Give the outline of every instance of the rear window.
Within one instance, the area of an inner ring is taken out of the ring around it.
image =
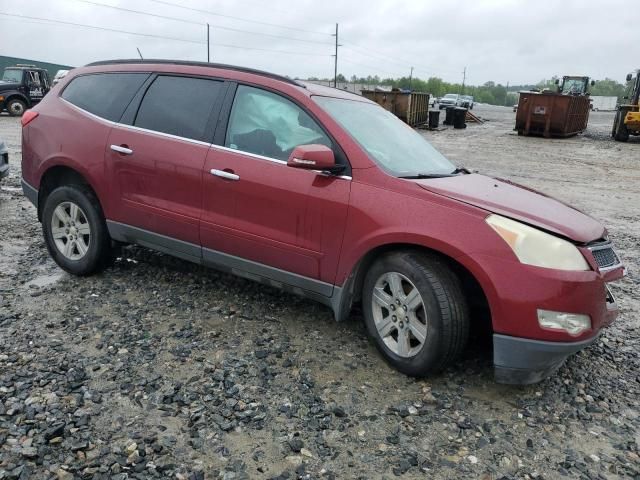
[[[220,93],[223,82],[214,80],[187,77],[167,76],[160,76],[153,83],[146,92],[138,111],[134,125],[138,127],[187,138],[199,140],[206,140],[206,132],[207,124],[215,103]]]
[[[79,76],[71,81],[62,94],[62,98],[79,107],[91,113],[111,121],[119,121],[127,106],[149,75],[148,73],[104,73]]]

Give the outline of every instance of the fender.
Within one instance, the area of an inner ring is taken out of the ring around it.
[[[365,238],[355,249],[348,253],[348,257],[358,259],[346,267],[346,277],[338,281],[342,286],[336,285],[334,296],[331,301],[336,321],[347,319],[354,297],[357,278],[362,263],[371,252],[381,249],[402,247],[407,248],[413,247],[427,249],[445,256],[461,265],[475,278],[486,297],[492,317],[499,314],[499,304],[497,292],[494,284],[479,263],[466,253],[450,243],[420,233],[412,232],[382,231]],[[345,267],[341,266],[341,273]]]
[[[38,184],[33,186],[39,189],[40,188],[42,179],[50,169],[57,167],[66,167],[76,171],[81,175],[96,194],[104,210],[104,206],[102,199],[104,198],[102,189],[96,186],[101,184],[94,176],[89,169],[59,152],[57,152],[42,162],[37,171],[35,176],[38,180]]]

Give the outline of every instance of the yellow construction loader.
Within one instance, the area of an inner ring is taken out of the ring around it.
[[[637,70],[634,78],[632,74],[628,74],[626,79],[628,83],[633,80],[629,94],[624,97],[625,102],[617,107],[616,114],[612,131],[612,137],[617,141],[627,142],[630,135],[640,135],[640,70]]]

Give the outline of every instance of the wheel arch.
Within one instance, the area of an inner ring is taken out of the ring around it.
[[[482,278],[478,265],[472,263],[469,256],[455,257],[438,249],[415,243],[398,242],[382,244],[368,250],[355,264],[343,285],[339,302],[333,307],[337,321],[346,320],[354,305],[361,301],[363,284],[367,272],[373,263],[383,255],[393,252],[402,251],[411,251],[434,254],[444,261],[460,279],[465,296],[470,299],[469,305],[472,311],[472,328],[477,328],[481,333],[492,332],[492,322],[491,291],[493,287],[487,284],[488,278]]]
[[[19,91],[11,91],[2,95],[5,97],[4,103],[5,101],[5,106],[12,100],[17,98],[24,102],[26,104],[27,108],[31,108],[32,105],[30,99]]]
[[[90,189],[93,194],[96,198],[101,211],[104,212],[98,196],[96,190],[86,176],[74,168],[67,165],[58,164],[51,166],[45,170],[41,177],[38,192],[38,207],[37,205],[38,220],[42,222],[42,211],[48,195],[56,188],[63,185],[82,185]]]

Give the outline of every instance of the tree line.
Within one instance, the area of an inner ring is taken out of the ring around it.
[[[339,74],[336,81],[340,82],[364,84],[374,86],[378,85],[429,93],[438,98],[448,93],[454,93],[474,96],[474,102],[503,106],[512,106],[518,102],[518,91],[537,89],[541,90],[545,88],[554,89],[557,77],[542,80],[535,84],[519,85],[505,85],[489,81],[479,86],[465,85],[447,82],[437,77],[431,77],[426,80],[414,77],[384,78],[377,76],[358,77],[354,75],[347,79],[343,74]],[[606,78],[602,80],[596,80],[594,86],[590,86],[590,93],[594,96],[617,96],[619,103],[628,92],[628,86],[613,79]],[[308,80],[329,80],[325,79],[311,78]]]

